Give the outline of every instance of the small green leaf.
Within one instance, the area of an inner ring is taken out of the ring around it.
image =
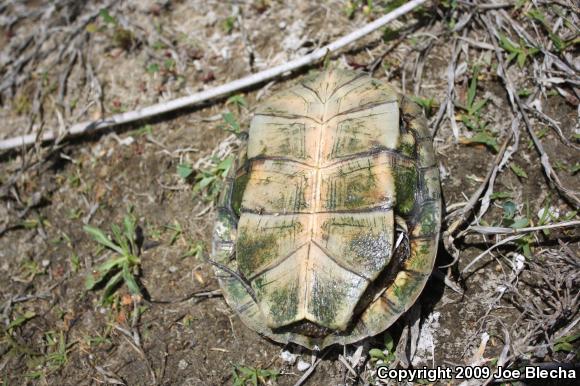
[[[554,345],[554,351],[559,352],[573,352],[574,350],[574,348],[572,344],[567,342],[562,342]]]
[[[180,164],[178,165],[177,166],[177,173],[182,179],[186,179],[193,173],[193,169],[191,165],[189,164]]]
[[[83,228],[85,232],[92,236],[94,240],[106,247],[111,249],[121,254],[123,253],[123,250],[117,245],[112,242],[106,235],[103,231],[98,228],[89,225],[85,225]]]
[[[235,26],[235,21],[236,21],[235,17],[231,16],[229,16],[224,20],[223,25],[223,27],[226,33],[229,34],[232,32]]]
[[[514,163],[511,163],[510,166],[511,169],[518,177],[527,179],[528,177],[527,173],[525,172],[523,168],[522,168],[518,165]]]
[[[116,268],[120,267],[123,262],[126,261],[126,256],[124,255],[116,258],[112,258],[103,263],[96,268],[96,271],[100,273],[106,274],[114,268]]]
[[[369,350],[369,354],[371,358],[385,360],[387,359],[385,355],[382,350],[376,348],[372,348],[374,349]]]
[[[532,10],[528,11],[527,15],[533,19],[540,22],[541,24],[546,25],[546,20],[544,15],[540,10],[534,9],[530,9]]]
[[[8,325],[7,330],[11,330],[17,327],[22,325],[27,321],[35,317],[36,315],[37,314],[31,311],[27,311],[23,314],[18,316]]]
[[[226,123],[227,123],[226,130],[235,134],[240,134],[240,126],[238,122],[236,120],[234,116],[231,112],[227,112],[222,114],[222,116]]]
[[[475,102],[471,109],[471,114],[477,114],[485,105],[488,101],[487,97],[486,99],[479,100],[478,102]]]
[[[242,107],[247,107],[247,103],[243,95],[241,94],[237,94],[230,97],[226,100],[226,105],[231,104],[233,104],[239,108]]]
[[[125,232],[125,236],[130,243],[132,248],[130,252],[134,252],[134,244],[136,236],[136,223],[135,219],[132,215],[128,214],[124,216],[123,223]]]
[[[87,290],[91,290],[100,282],[101,282],[104,277],[103,273],[98,272],[94,272],[96,273],[90,273],[86,276],[85,281],[85,289]]]
[[[526,218],[520,218],[514,221],[514,222],[510,227],[514,229],[524,228],[528,226],[529,224],[529,220]]]
[[[392,353],[394,348],[394,341],[392,337],[389,333],[386,333],[385,336],[385,340],[384,345],[385,343],[385,348],[390,352],[388,353]]]
[[[501,191],[499,192],[495,192],[490,195],[490,199],[494,200],[495,199],[503,199],[510,198],[514,195],[510,192],[505,192]]]
[[[175,70],[174,69],[176,64],[174,59],[168,58],[164,60],[164,68],[169,71]]]
[[[479,71],[479,70],[478,66],[474,66],[473,73],[470,82],[467,98],[467,107],[470,111],[472,107],[475,99],[477,87],[477,79]]]
[[[227,157],[218,164],[217,169],[219,171],[221,171],[221,176],[225,178],[233,164],[234,159],[232,158],[234,157]]]
[[[120,271],[114,275],[108,282],[104,289],[102,300],[103,303],[107,303],[110,302],[110,299],[116,288],[122,281],[123,277],[122,276],[122,271]]]
[[[217,177],[213,176],[206,176],[208,177],[203,177],[194,187],[194,192],[197,192],[203,190],[203,188],[207,187],[208,186],[214,181],[215,181]]]
[[[495,154],[499,151],[499,146],[495,137],[492,136],[486,132],[479,132],[466,140],[473,143],[478,143],[483,144],[492,149]]]
[[[141,291],[133,275],[130,271],[128,265],[124,265],[122,271],[123,279],[127,285],[131,293],[137,295],[137,294],[141,294]]]
[[[150,74],[152,74],[158,72],[159,72],[160,68],[158,64],[156,63],[150,63],[146,68],[146,72]]]
[[[522,51],[517,54],[517,63],[520,68],[523,68],[525,64],[527,58],[527,54],[526,53]]]
[[[115,224],[111,224],[111,230],[113,234],[114,241],[120,246],[124,254],[130,253],[128,241],[124,236],[119,226]]]
[[[116,19],[110,15],[108,10],[103,8],[99,12],[100,17],[102,18],[105,23],[110,24],[116,24]]]
[[[506,219],[513,219],[515,215],[517,209],[516,204],[511,201],[506,201],[502,206],[504,213],[503,218]]]
[[[518,53],[520,48],[516,44],[512,42],[505,36],[500,34],[500,46],[507,51],[511,53]]]
[[[435,99],[433,98],[424,98],[411,96],[410,98],[416,103],[420,105],[424,110],[427,117],[431,116],[433,108],[434,108],[435,104]]]

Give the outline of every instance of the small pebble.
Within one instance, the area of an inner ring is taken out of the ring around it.
[[[189,363],[185,360],[183,359],[178,362],[178,368],[181,370],[185,370],[189,365]]]
[[[281,352],[280,357],[283,361],[292,365],[295,363],[298,356],[298,355],[290,353],[289,351],[285,350]]]
[[[304,372],[305,371],[311,366],[310,364],[306,362],[301,359],[299,359],[297,366],[298,371]]]

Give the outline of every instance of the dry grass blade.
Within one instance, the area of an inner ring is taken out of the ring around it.
[[[490,252],[494,249],[500,246],[504,245],[521,238],[525,235],[523,234],[519,234],[517,235],[508,237],[496,243],[474,258],[470,263],[465,266],[461,272],[463,274],[465,274],[469,269]]]
[[[575,220],[573,221],[569,221],[552,224],[545,225],[532,227],[518,228],[495,227],[475,226],[471,226],[465,231],[469,232],[471,231],[477,233],[486,235],[503,234],[512,234],[527,233],[541,230],[550,229],[569,227],[575,227],[580,226],[580,221]]]
[[[576,227],[580,226],[580,221],[576,220],[574,221],[569,221],[553,224],[523,228],[516,228],[492,227],[472,226],[462,233],[467,233],[471,232],[487,235],[510,234],[515,234],[515,235],[499,241],[476,257],[468,264],[464,268],[461,273],[464,274],[477,262],[491,251],[500,246],[516,240],[522,237],[527,233],[543,230],[570,227]]]

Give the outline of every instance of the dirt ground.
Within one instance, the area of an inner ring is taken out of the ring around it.
[[[230,97],[138,123],[58,142],[0,152],[0,380],[1,384],[80,385],[98,384],[173,385],[269,384],[274,385],[350,385],[379,384],[375,369],[381,362],[394,367],[477,366],[518,368],[531,363],[577,363],[579,350],[578,215],[579,170],[578,67],[578,8],[572,1],[539,2],[525,1],[492,2],[432,1],[319,63]],[[266,97],[329,65],[368,71],[416,98],[429,118],[440,168],[445,214],[442,230],[449,230],[457,219],[464,219],[450,235],[442,235],[435,271],[417,306],[387,332],[357,344],[314,353],[300,347],[273,343],[244,326],[220,295],[208,257],[215,214],[215,192],[220,190],[224,161],[233,155],[239,139],[231,131],[246,130],[254,108]],[[0,7],[0,141],[44,129],[63,133],[70,124],[132,110],[211,88],[302,56],[382,16],[405,1],[152,1],[90,2],[4,1]],[[111,235],[111,225],[135,218],[139,261],[129,268],[143,294],[137,295],[123,279],[106,297],[105,282],[117,271],[111,270],[100,285],[88,288],[86,280],[100,266],[118,255],[99,245],[83,227],[88,224]],[[462,380],[416,381],[416,383],[459,384]],[[475,205],[463,218],[461,213],[475,193]],[[464,385],[483,384],[486,380],[467,380]]]

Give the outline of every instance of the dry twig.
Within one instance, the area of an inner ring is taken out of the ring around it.
[[[328,55],[345,47],[380,28],[390,22],[408,13],[420,5],[426,2],[426,0],[413,0],[359,29],[354,31],[330,44],[318,49],[307,55],[292,61],[205,91],[186,96],[133,111],[117,114],[107,118],[75,124],[68,129],[67,137],[121,125],[138,121],[199,104],[208,100],[219,98],[255,85],[263,83],[284,74],[315,63]],[[0,150],[7,150],[31,145],[36,142],[38,134],[31,134],[0,141]],[[53,131],[46,131],[38,139],[45,142],[55,140],[57,134]]]

